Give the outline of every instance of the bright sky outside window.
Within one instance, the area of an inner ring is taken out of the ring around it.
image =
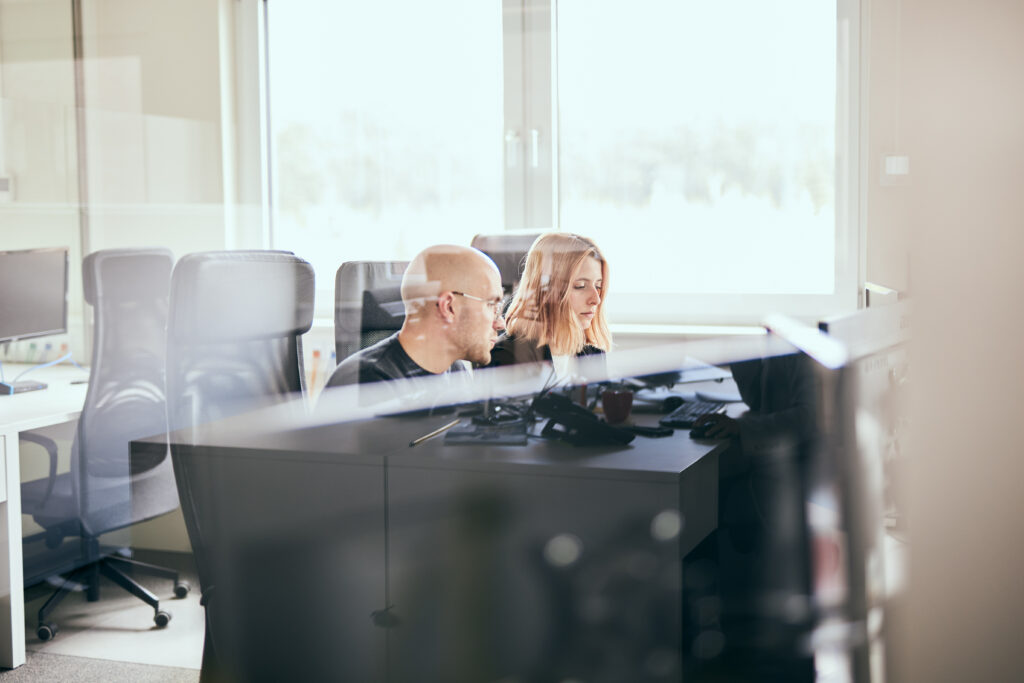
[[[594,237],[614,259],[616,291],[710,293],[827,294],[833,292],[835,241],[836,6],[832,3],[810,0],[767,2],[763,0],[646,0],[626,6],[616,0],[561,0],[558,5],[558,76],[560,227]]]
[[[424,247],[437,242],[468,243],[475,233],[500,231],[502,211],[502,115],[500,6],[477,0],[374,0],[278,0],[268,3],[268,31],[274,246],[292,250],[313,262],[320,282],[325,285],[343,260],[408,259]]]
[[[638,0],[521,0],[381,0],[270,0],[268,7],[269,89],[273,246],[293,250],[314,262],[322,288],[327,290],[341,261],[408,259],[423,247],[440,242],[469,243],[472,236],[512,228],[568,230],[595,238],[614,266],[610,309],[618,322],[759,322],[768,312],[817,317],[856,306],[857,216],[857,2],[809,0]]]

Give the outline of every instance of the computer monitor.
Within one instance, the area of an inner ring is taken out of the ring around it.
[[[8,251],[0,251],[0,343],[63,333],[67,330],[68,247],[59,247]]]

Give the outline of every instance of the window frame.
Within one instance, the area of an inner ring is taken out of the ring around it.
[[[866,140],[861,122],[866,121],[866,90],[861,66],[863,0],[836,0],[837,53],[835,151],[835,285],[832,294],[707,294],[611,292],[607,303],[609,319],[622,324],[685,325],[748,325],[761,323],[766,315],[779,312],[809,321],[860,308],[865,278],[865,233],[866,197],[864,191]],[[557,0],[501,0],[504,110],[504,225],[483,232],[562,229],[559,202],[557,44]],[[268,122],[271,118],[267,62],[269,58],[266,0],[257,0],[260,7],[254,33],[246,31],[258,57],[260,78],[255,86],[261,105],[257,124],[261,132],[260,193],[264,247],[287,248],[275,230],[271,202],[275,190],[269,168],[273,151]],[[333,302],[333,273],[320,273],[317,318],[328,318]]]

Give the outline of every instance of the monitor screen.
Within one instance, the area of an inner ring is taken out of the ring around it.
[[[60,247],[0,252],[0,342],[63,333],[67,331],[68,247]]]

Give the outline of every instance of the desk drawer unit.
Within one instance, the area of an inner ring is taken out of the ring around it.
[[[680,678],[682,667],[682,536],[679,532],[680,492],[678,481],[633,481],[594,477],[569,477],[391,466],[388,475],[390,601],[400,627],[389,631],[388,646],[391,681],[497,680],[578,680],[597,681],[648,680],[653,661],[667,680]]]

